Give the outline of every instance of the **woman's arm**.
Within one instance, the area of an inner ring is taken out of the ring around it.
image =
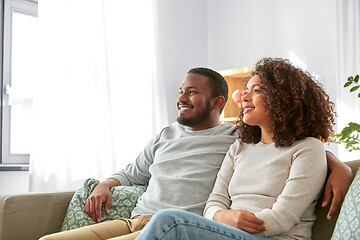
[[[292,162],[287,180],[285,181],[285,185],[282,191],[271,208],[266,208],[254,214],[259,218],[265,221],[268,231],[264,232],[265,236],[272,236],[282,234],[288,232],[296,225],[300,223],[300,217],[306,217],[309,221],[313,220],[313,212],[316,205],[316,201],[319,197],[326,178],[327,169],[325,153],[322,142],[313,138],[309,138],[296,146],[296,151],[292,156]]]
[[[352,181],[352,172],[349,166],[340,161],[335,155],[327,151],[326,154],[328,169],[328,178],[325,187],[322,205],[323,208],[328,205],[332,196],[333,196],[330,208],[327,217],[330,220],[334,214],[341,206],[346,194],[349,187]]]
[[[213,220],[245,231],[254,234],[266,231],[266,227],[264,221],[258,218],[252,213],[247,211],[241,210],[230,210],[231,200],[228,191],[229,184],[234,172],[234,153],[237,148],[237,140],[230,148],[226,155],[226,156],[218,173],[216,181],[212,192],[210,195],[204,210],[204,217],[208,218]]]
[[[228,225],[242,230],[252,234],[255,234],[263,232],[267,230],[267,228],[264,221],[258,218],[252,213],[248,211],[242,210],[236,210],[230,209],[232,210],[220,210],[215,213],[213,219],[214,221]]]
[[[229,183],[232,177],[234,170],[234,152],[235,146],[238,141],[235,141],[235,143],[231,145],[226,155],[218,173],[213,189],[209,197],[205,206],[204,212],[203,214],[205,218],[213,219],[215,212],[219,210],[226,210],[230,208],[231,200],[228,191]]]

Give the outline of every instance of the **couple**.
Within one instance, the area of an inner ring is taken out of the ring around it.
[[[111,201],[110,187],[122,185],[148,185],[147,191],[140,197],[131,219],[119,219],[43,237],[42,239],[134,239],[139,235],[138,239],[230,239],[257,239],[263,236],[279,239],[289,239],[296,236],[303,239],[309,239],[314,218],[314,209],[326,177],[327,170],[330,174],[326,184],[323,205],[328,205],[332,194],[333,198],[328,215],[329,219],[340,205],[351,182],[351,171],[331,154],[324,151],[322,143],[318,139],[327,140],[330,133],[333,120],[332,112],[333,106],[324,91],[313,81],[309,75],[293,67],[286,60],[266,58],[259,61],[243,95],[243,109],[236,127],[228,123],[218,124],[219,116],[227,100],[228,90],[226,82],[221,75],[209,69],[199,68],[191,69],[180,87],[177,103],[179,114],[177,121],[164,129],[148,143],[136,161],[97,186],[87,200],[84,211],[97,222],[101,221],[100,210],[103,203],[108,214]],[[204,216],[212,220],[200,217],[204,210]],[[172,208],[177,210],[159,210]]]

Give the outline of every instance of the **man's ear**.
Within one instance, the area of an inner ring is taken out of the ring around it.
[[[214,109],[220,109],[225,103],[225,98],[223,96],[219,96],[215,98],[214,101]]]

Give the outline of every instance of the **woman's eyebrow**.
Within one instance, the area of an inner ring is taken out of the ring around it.
[[[257,83],[252,85],[251,84],[250,88],[253,88],[257,86],[261,86],[262,85]],[[246,86],[244,89],[245,90],[246,90],[250,89]]]
[[[251,87],[253,88],[257,86],[261,86],[261,85],[257,83],[258,84],[253,84]]]

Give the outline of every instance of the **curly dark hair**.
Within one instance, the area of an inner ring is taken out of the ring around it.
[[[303,139],[306,137],[314,137],[323,141],[328,141],[330,134],[333,132],[332,127],[334,123],[334,103],[329,100],[329,97],[322,88],[309,73],[302,70],[291,65],[288,60],[280,58],[263,58],[257,62],[255,69],[251,76],[258,75],[262,82],[261,90],[263,93],[263,100],[266,106],[264,111],[267,111],[270,120],[270,127],[274,135],[273,139],[276,147],[291,146],[294,141]],[[261,131],[259,126],[251,126],[243,122],[244,115],[241,111],[237,124],[237,129],[241,142],[252,143],[258,143],[261,138]]]

